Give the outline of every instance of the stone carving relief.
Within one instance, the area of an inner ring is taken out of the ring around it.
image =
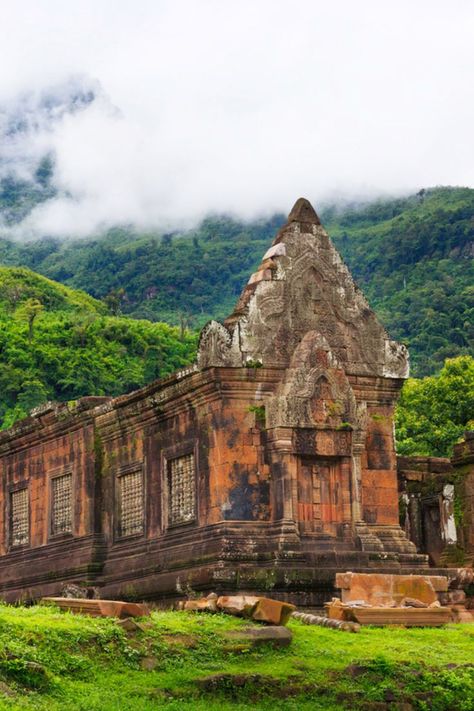
[[[250,360],[262,362],[264,366],[288,367],[295,349],[309,331],[317,331],[325,337],[334,355],[348,373],[356,375],[370,375],[403,378],[408,374],[407,353],[405,347],[390,340],[349,273],[308,201],[300,200],[291,214],[288,223],[278,234],[273,245],[264,257],[273,263],[270,270],[266,261],[256,275],[266,274],[265,279],[250,278],[251,284],[246,286],[234,312],[223,325],[211,322],[203,331],[199,353],[199,367],[211,365],[240,365]]]
[[[238,367],[242,365],[242,355],[237,341],[238,333],[238,328],[235,329],[233,334],[222,324],[216,321],[210,321],[201,332],[197,359],[199,368],[212,367]]]
[[[353,391],[341,366],[331,351],[326,339],[315,330],[306,334],[294,353],[284,381],[274,397],[269,399],[266,407],[267,427],[285,426],[298,427],[312,427],[319,426],[338,429],[347,426],[356,426],[357,406]]]
[[[403,345],[389,339],[385,339],[385,357],[384,361],[383,374],[386,377],[401,378],[407,378],[409,374],[409,357],[407,348]]]

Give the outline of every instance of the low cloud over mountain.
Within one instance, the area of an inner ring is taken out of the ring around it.
[[[48,192],[38,201],[26,201],[13,232],[20,237],[38,234],[86,235],[114,224],[175,228],[188,226],[210,212],[229,212],[247,218],[289,208],[297,195],[304,194],[316,202],[339,196],[371,197],[377,194],[402,193],[435,184],[474,185],[472,157],[474,109],[471,87],[473,4],[462,0],[449,4],[426,0],[383,3],[367,0],[357,4],[342,0],[330,4],[308,0],[246,0],[233,4],[205,0],[122,2],[85,0],[75,6],[51,0],[41,3],[26,1],[3,9],[0,42],[6,61],[0,63],[0,176],[36,182],[41,159],[50,160]]]

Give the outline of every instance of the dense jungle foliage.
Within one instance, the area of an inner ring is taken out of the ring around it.
[[[460,356],[453,359],[448,359],[439,374],[421,379],[409,379],[404,385],[396,413],[397,453],[407,455],[450,456],[453,444],[462,439],[465,430],[474,429],[474,358],[467,356]]]
[[[474,332],[474,190],[466,188],[434,188],[406,198],[381,200],[365,204],[326,207],[321,212],[321,218],[356,279],[392,336],[408,345],[412,360],[412,373],[418,377],[438,371],[446,358],[473,352]],[[98,299],[109,297],[110,307],[135,317],[199,328],[211,317],[222,318],[229,313],[249,275],[271,242],[277,229],[285,221],[282,214],[247,223],[225,216],[208,217],[193,231],[172,234],[138,233],[130,228],[116,228],[105,234],[81,240],[63,241],[46,238],[26,245],[0,238],[0,263],[27,266],[53,279],[86,291]],[[8,209],[9,222],[22,215],[33,199],[28,188],[9,182],[0,191],[0,215]],[[47,165],[35,193],[37,200],[49,199]]]
[[[194,358],[196,338],[194,334],[165,324],[110,315],[105,305],[82,292],[76,291],[36,274],[25,268],[10,268],[0,267],[0,422],[4,428],[26,415],[34,407],[50,399],[66,401],[85,395],[116,395],[136,389],[156,378],[171,373]]]

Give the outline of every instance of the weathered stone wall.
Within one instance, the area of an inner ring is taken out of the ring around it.
[[[464,442],[455,445],[452,460],[444,458],[422,457],[398,457],[398,469],[399,491],[401,499],[401,523],[410,539],[414,542],[418,549],[429,554],[432,563],[438,565],[472,565],[474,558],[474,434],[467,431]]]
[[[98,526],[95,491],[97,487],[95,441],[93,421],[87,409],[89,404],[97,404],[97,399],[85,399],[73,415],[65,405],[38,411],[35,416],[23,422],[12,431],[2,434],[0,441],[1,488],[0,492],[1,532],[0,582],[3,588],[19,585],[24,596],[36,582],[49,580],[55,589],[67,570],[72,569],[78,577],[88,578],[88,565],[94,565],[95,557],[94,542]],[[71,491],[70,500],[70,527],[64,532],[54,530],[52,480],[70,474]],[[27,544],[12,546],[12,494],[23,490],[27,492],[29,528]]]

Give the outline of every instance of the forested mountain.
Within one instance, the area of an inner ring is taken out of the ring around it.
[[[0,427],[7,427],[18,419],[27,415],[30,409],[50,399],[66,401],[86,395],[116,395],[136,389],[156,378],[170,373],[194,359],[196,336],[189,332],[182,333],[177,327],[108,314],[106,306],[85,293],[75,291],[23,268],[1,268],[0,270]]]
[[[321,218],[356,279],[392,337],[406,343],[410,349],[413,375],[434,374],[442,365],[445,358],[473,352],[474,328],[474,190],[466,188],[433,188],[409,197],[362,204],[327,206],[320,211]],[[142,234],[130,228],[116,228],[103,235],[80,240],[62,241],[47,238],[25,244],[0,239],[0,262],[11,265],[23,265],[73,287],[83,289],[99,299],[105,299],[113,312],[121,311],[134,317],[199,327],[212,317],[221,318],[228,314],[252,270],[257,264],[284,219],[282,214],[268,219],[245,223],[231,217],[217,216],[207,218],[195,229],[185,233],[163,234]],[[48,189],[47,164],[45,167],[44,189]],[[23,188],[18,199],[25,200]]]
[[[441,367],[445,358],[474,352],[474,191],[466,188],[438,188],[424,191],[405,199],[378,202],[353,209],[327,211],[325,218],[325,224],[372,306],[392,337],[406,343],[410,350],[413,374],[418,376],[433,373]]]

